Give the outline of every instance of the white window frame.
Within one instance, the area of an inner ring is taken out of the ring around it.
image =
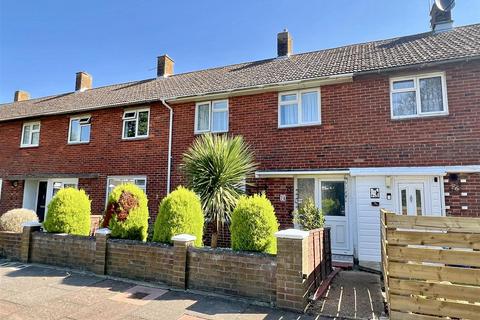
[[[109,188],[110,180],[112,179],[121,180],[125,180],[127,184],[127,180],[134,180],[132,181],[139,180],[144,180],[145,182],[145,189],[144,191],[146,194],[147,190],[147,176],[137,175],[131,175],[126,176],[107,176],[106,191],[105,207],[107,207],[108,203],[109,193]]]
[[[292,91],[279,92],[278,95],[278,128],[286,128],[297,127],[318,125],[321,124],[321,117],[322,119],[321,110],[321,92],[320,88],[312,88],[308,89]],[[302,122],[302,93],[316,92],[318,97],[318,102],[317,100],[318,108],[318,113],[319,117],[318,121],[308,122]],[[298,120],[298,124],[293,124],[281,125],[281,106],[291,104],[296,102],[298,107],[298,114],[297,116]],[[286,101],[282,102],[281,97],[285,95],[291,95],[294,94],[298,97],[295,101]]]
[[[199,134],[208,132],[217,133],[224,133],[229,131],[229,100],[227,99],[222,99],[220,100],[215,100],[209,101],[197,102],[195,106],[195,113],[194,132],[195,134]],[[208,105],[209,107],[209,116],[208,129],[203,130],[199,130],[198,127],[198,110],[200,105]],[[227,115],[227,123],[226,130],[212,130],[213,118],[213,113],[216,112],[223,112],[226,111]],[[220,102],[226,102],[226,108],[221,110],[213,111],[213,105],[214,103],[218,103]]]
[[[1,201],[2,193],[3,179],[0,178],[0,199]]]
[[[35,147],[39,146],[40,141],[40,137],[41,125],[40,121],[34,121],[30,122],[27,122],[23,123],[22,128],[22,132],[21,136],[20,145],[22,148]],[[23,144],[25,128],[27,126],[31,126],[30,132],[29,143],[27,144]],[[39,144],[32,144],[32,139],[33,133],[37,133],[37,131],[39,136],[38,143]],[[34,132],[33,127],[34,125],[38,125],[38,130],[35,130]]]
[[[122,118],[122,140],[128,140],[141,139],[148,138],[149,134],[150,120],[150,108],[137,108],[133,109],[125,109]],[[138,135],[139,124],[139,119],[138,115],[140,112],[144,112],[146,111],[148,112],[147,125],[147,131],[146,135]],[[131,121],[136,119],[135,137],[126,137],[125,134],[125,122],[127,121]],[[127,113],[131,113],[134,112],[136,116],[127,118],[125,117]]]
[[[81,115],[79,116],[71,117],[69,121],[68,139],[67,143],[70,144],[86,144],[90,142],[91,128],[91,115]],[[80,127],[79,138],[80,140],[76,141],[71,141],[71,136],[72,122],[76,120],[77,120],[79,121],[79,129]],[[90,133],[88,141],[81,141],[81,131],[81,127],[86,125],[90,126]],[[83,119],[85,119],[88,118],[88,124],[81,124],[80,122]]]
[[[403,119],[425,117],[444,115],[449,115],[448,109],[447,88],[446,81],[445,72],[436,72],[434,73],[418,74],[409,76],[395,77],[390,78],[390,101],[391,119]],[[442,95],[443,107],[443,111],[423,112],[421,110],[421,105],[420,90],[419,83],[420,79],[432,78],[435,77],[441,77]],[[395,116],[393,106],[393,93],[410,92],[415,91],[417,113],[413,115],[409,115]],[[414,82],[414,87],[405,89],[393,89],[393,83],[400,81],[407,81],[410,80]]]

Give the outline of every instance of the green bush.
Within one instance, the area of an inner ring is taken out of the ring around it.
[[[103,221],[103,227],[110,227],[112,238],[118,238],[136,240],[146,241],[147,238],[149,214],[148,209],[148,199],[144,192],[136,185],[130,183],[128,184],[122,184],[115,187],[109,196],[107,208]]]
[[[21,209],[13,209],[3,214],[0,218],[0,230],[5,231],[9,231],[19,233],[21,233],[23,229],[22,225],[23,223],[33,221],[38,222],[38,217],[34,211],[27,209],[23,208]]]
[[[171,238],[176,235],[181,234],[188,234],[196,236],[195,246],[201,246],[202,242],[204,222],[204,217],[201,206],[200,198],[192,191],[180,186],[161,201],[157,218],[155,222],[153,240],[154,242],[172,243]]]
[[[232,249],[237,250],[263,252],[275,254],[277,249],[276,239],[274,235],[278,230],[278,222],[271,202],[263,194],[249,197],[243,196],[239,199],[238,203],[232,214],[231,227],[230,225]]]
[[[317,208],[312,198],[306,198],[301,204],[298,209],[294,213],[294,222],[300,225],[303,230],[312,230],[318,228],[322,228],[324,225],[324,216],[321,209]]]
[[[66,188],[59,190],[49,203],[48,208],[47,216],[43,224],[44,228],[49,232],[60,233],[65,233],[77,235],[83,235],[88,236],[90,233],[90,227],[91,221],[90,217],[91,211],[91,202],[84,190],[80,190],[73,188]]]

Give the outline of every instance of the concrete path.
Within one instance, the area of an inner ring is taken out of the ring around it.
[[[153,320],[164,319],[169,320],[228,319],[251,320],[261,319],[272,320],[301,320],[322,319],[318,316],[308,316],[290,313],[267,307],[251,305],[245,301],[237,301],[216,296],[211,296],[180,291],[171,291],[166,288],[152,287],[137,283],[108,279],[101,277],[42,266],[34,265],[23,265],[19,263],[11,263],[0,260],[0,319],[96,319],[107,320],[112,319]]]
[[[379,275],[366,272],[356,271],[341,271],[333,280],[329,288],[323,298],[315,302],[308,311],[312,314],[321,314],[324,316],[329,316],[344,319],[380,319],[384,314],[384,306],[381,288],[381,281]]]

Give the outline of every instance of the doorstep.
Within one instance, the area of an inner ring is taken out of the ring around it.
[[[346,255],[332,254],[332,266],[335,267],[345,269],[349,269],[353,268],[354,264],[354,259],[352,255]]]

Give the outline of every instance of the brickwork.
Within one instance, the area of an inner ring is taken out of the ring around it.
[[[7,257],[14,260],[20,260],[21,255],[21,251],[22,233],[18,233],[2,231],[0,234],[0,257]]]
[[[311,230],[308,239],[308,261],[307,272],[308,276],[306,285],[307,291],[311,294],[332,271],[331,251],[330,242],[330,228],[321,228],[319,229]]]
[[[226,249],[194,248],[189,248],[188,259],[188,287],[192,289],[203,290],[211,290],[213,287],[217,293],[221,293],[254,298],[265,302],[274,303],[276,298],[276,260],[275,256],[251,253],[239,253]]]
[[[106,233],[97,233],[95,236],[95,247],[94,260],[94,264],[92,267],[92,271],[98,274],[105,274],[106,270],[107,247],[107,242],[110,236]]]
[[[188,240],[173,240],[174,244],[174,258],[175,262],[171,271],[171,283],[178,288],[185,289],[187,288],[187,281],[186,276],[187,272],[187,263],[188,249],[194,245],[195,239],[190,239]]]
[[[480,174],[467,174],[459,173],[457,174],[450,174],[445,177],[444,191],[445,193],[445,202],[447,215],[458,216],[480,217]]]
[[[106,270],[106,274],[113,276],[124,277],[143,281],[160,282],[171,284],[171,270],[173,269],[175,261],[174,248],[171,246],[155,243],[145,243],[138,241],[129,240],[109,239],[107,243]]]
[[[37,226],[27,226],[23,227],[22,236],[21,235],[20,256],[20,260],[23,262],[29,262],[33,246],[32,242],[33,232],[36,232],[40,230],[40,228],[37,224]]]
[[[91,271],[94,271],[93,268],[95,260],[95,239],[92,237],[77,236],[58,234],[52,234],[41,232],[34,232],[31,237],[30,250],[30,262],[54,265],[62,267]]]

